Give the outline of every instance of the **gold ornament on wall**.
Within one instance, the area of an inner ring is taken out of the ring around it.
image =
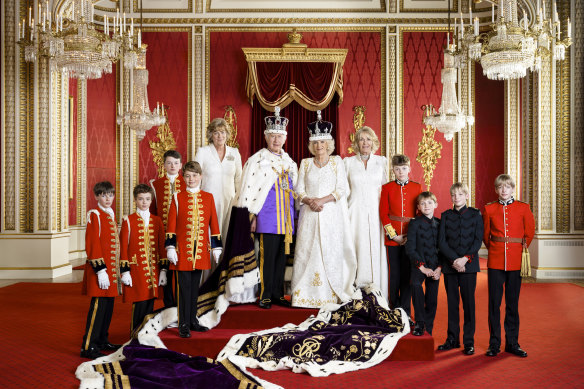
[[[349,135],[350,139],[351,145],[348,149],[348,153],[351,154],[356,153],[352,146],[355,140],[356,133],[360,128],[364,126],[365,122],[365,116],[366,106],[354,106],[353,109],[354,112],[353,119],[354,128],[355,132]]]
[[[229,105],[225,107],[224,119],[230,127],[230,131],[231,133],[229,138],[226,143],[229,147],[239,148],[239,144],[236,140],[237,132],[238,132],[237,117],[236,113],[232,106]]]
[[[168,107],[163,106],[163,111],[165,115],[166,119],[165,123],[158,127],[157,133],[158,141],[149,140],[149,145],[151,149],[154,163],[157,165],[158,173],[158,177],[163,177],[165,172],[164,167],[163,155],[167,150],[176,150],[176,141],[172,132],[170,129],[168,117]]]
[[[436,129],[428,125],[427,125],[422,129],[423,135],[422,139],[418,144],[418,153],[415,159],[421,164],[424,171],[424,179],[428,192],[430,189],[431,181],[439,158],[441,157],[442,144],[435,140],[434,136]],[[429,105],[425,105],[421,107],[424,112],[424,116],[427,117],[432,114],[433,108],[431,104]]]

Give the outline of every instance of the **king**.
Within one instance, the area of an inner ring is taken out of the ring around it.
[[[246,207],[250,213],[251,223],[251,232],[256,233],[259,244],[260,289],[259,306],[266,309],[270,309],[272,303],[285,306],[290,306],[289,301],[284,298],[284,277],[287,253],[294,233],[294,188],[296,184],[298,174],[297,165],[283,149],[287,135],[286,127],[289,119],[280,116],[280,108],[275,106],[275,114],[265,118],[266,128],[264,132],[267,146],[250,157],[243,168],[242,181],[237,206]]]

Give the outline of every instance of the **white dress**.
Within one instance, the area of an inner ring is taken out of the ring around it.
[[[378,286],[386,300],[388,296],[388,267],[384,242],[384,234],[379,215],[379,206],[381,186],[388,182],[388,162],[386,156],[370,155],[366,168],[359,155],[344,158],[344,164],[350,190],[348,198],[348,205],[351,230],[354,240],[357,262],[356,287],[362,287],[372,283]]]
[[[203,172],[202,178],[201,189],[212,194],[214,198],[215,204],[222,240],[224,241],[226,237],[231,210],[231,203],[236,194],[236,190],[239,189],[242,171],[242,166],[241,157],[237,149],[227,146],[223,160],[221,161],[215,147],[211,144],[199,148],[194,160],[200,164]]]
[[[339,303],[348,301],[353,293],[356,267],[356,258],[349,225],[346,195],[348,190],[344,166],[339,156],[331,156],[329,161],[322,169],[315,165],[313,158],[303,160],[299,168],[299,176],[296,191],[299,197],[298,201],[307,196],[320,198],[332,194],[336,200],[325,204],[321,212],[313,212],[308,205],[301,204],[297,231],[292,282],[292,306],[319,308],[329,303]]]

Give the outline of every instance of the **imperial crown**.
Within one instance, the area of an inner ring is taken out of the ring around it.
[[[308,141],[329,140],[333,139],[331,134],[332,132],[333,124],[330,122],[322,120],[321,112],[319,109],[317,112],[317,121],[308,124],[308,129],[310,136]]]
[[[287,135],[286,127],[289,121],[287,118],[280,116],[280,107],[276,105],[275,109],[274,116],[268,116],[264,119],[266,126],[265,134],[278,134]]]

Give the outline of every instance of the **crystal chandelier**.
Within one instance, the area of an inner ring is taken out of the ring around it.
[[[36,61],[39,55],[49,58],[50,70],[60,70],[71,78],[86,79],[98,79],[105,73],[112,73],[112,63],[119,59],[124,48],[124,65],[131,68],[135,65],[136,49],[133,44],[136,39],[133,30],[133,19],[126,25],[125,13],[120,18],[119,13],[110,20],[108,16],[104,16],[103,32],[97,30],[97,26],[93,23],[94,11],[92,0],[74,0],[69,7],[71,18],[64,19],[63,13],[52,16],[50,4],[48,0],[43,4],[39,2],[37,16],[39,20],[36,25],[32,13],[32,8],[29,8],[28,23],[23,19],[19,26],[19,43],[24,49],[25,61],[30,62]],[[110,38],[110,28],[112,33]]]
[[[166,120],[164,110],[164,106],[157,105],[156,109],[151,112],[149,107],[147,91],[148,79],[148,71],[146,68],[146,44],[141,44],[136,57],[136,66],[133,72],[132,101],[128,104],[125,112],[122,112],[121,106],[118,102],[118,111],[117,124],[127,126],[135,132],[138,140],[142,140],[145,136],[146,131],[155,126],[159,126],[165,123]]]
[[[542,58],[552,55],[554,60],[565,60],[565,49],[571,45],[571,25],[568,18],[567,38],[561,40],[560,23],[557,12],[555,0],[553,4],[553,16],[551,20],[545,18],[545,4],[542,11],[538,0],[538,9],[536,18],[529,21],[526,12],[522,8],[522,19],[518,20],[518,11],[517,0],[500,0],[498,8],[498,16],[495,22],[494,4],[492,7],[492,22],[490,31],[479,34],[478,18],[472,19],[472,9],[470,15],[471,23],[465,25],[461,14],[460,26],[456,26],[459,34],[455,34],[459,43],[455,54],[458,66],[465,63],[468,58],[480,62],[484,73],[489,79],[498,80],[507,80],[525,77],[528,70],[539,71],[541,64]]]
[[[452,45],[448,45],[444,52],[444,67],[441,72],[441,81],[443,86],[441,105],[437,113],[432,105],[428,106],[429,113],[424,119],[425,124],[437,129],[444,134],[444,138],[449,142],[453,139],[454,133],[458,132],[468,124],[470,126],[474,124],[474,117],[466,115],[458,103],[457,98],[455,85],[457,80],[457,70],[454,57],[450,50]]]
[[[468,124],[470,126],[474,124],[474,117],[470,115],[467,116],[458,103],[456,91],[457,73],[456,60],[454,53],[456,47],[454,43],[450,43],[450,32],[447,35],[447,43],[444,50],[444,67],[441,71],[441,82],[443,86],[441,105],[437,113],[432,104],[426,106],[426,115],[424,118],[424,123],[442,132],[446,141],[451,141],[455,133],[458,132]],[[450,31],[450,1],[448,7],[448,18],[449,24],[448,31]]]

